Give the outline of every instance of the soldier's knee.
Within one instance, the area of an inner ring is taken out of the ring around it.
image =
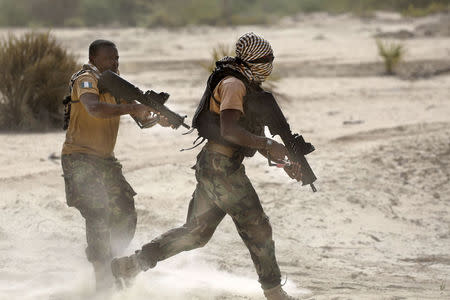
[[[195,245],[199,248],[204,247],[209,241],[212,237],[213,234],[215,230],[215,228],[210,228],[208,227],[203,230],[196,233],[195,236]]]
[[[123,211],[120,213],[112,214],[110,218],[110,225],[112,228],[116,228],[122,231],[126,232],[130,232],[134,233],[137,223],[137,215],[135,211]]]
[[[215,227],[208,226],[208,223],[204,222],[190,222],[182,226],[184,230],[184,240],[187,248],[192,249],[199,248],[205,246],[211,238],[215,230]]]
[[[257,235],[257,240],[263,242],[264,242],[270,239],[271,241],[272,237],[272,228],[269,219],[266,215],[265,215],[261,217],[259,225],[260,226],[259,235]]]
[[[128,224],[128,228],[132,233],[133,236],[137,225],[137,213],[134,211],[132,211],[128,213],[123,217],[126,219],[126,223]]]
[[[266,243],[268,240],[272,240],[272,228],[268,217],[264,214],[260,214],[253,219],[246,227],[246,234],[253,242],[258,244],[262,243]]]
[[[92,263],[95,262],[103,262],[112,259],[112,255],[111,254],[110,249],[107,245],[103,245],[99,244],[91,244],[86,247],[85,252],[88,261]]]

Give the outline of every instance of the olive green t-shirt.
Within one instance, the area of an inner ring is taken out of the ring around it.
[[[62,150],[62,154],[81,153],[91,154],[102,157],[114,157],[114,149],[118,132],[120,117],[102,118],[97,118],[89,114],[80,100],[81,95],[87,93],[91,93],[99,95],[99,101],[104,103],[117,104],[115,99],[110,93],[99,93],[97,84],[98,80],[92,73],[88,72],[76,79],[73,86],[71,96],[73,102],[71,105],[70,119],[65,141]]]
[[[243,105],[244,101],[244,97],[246,94],[246,88],[243,82],[235,77],[231,76],[227,76],[218,83],[213,92],[214,94],[214,98],[220,103],[220,107],[214,100],[211,96],[210,103],[210,110],[218,114],[222,111],[227,109],[231,109],[238,110],[244,113]]]

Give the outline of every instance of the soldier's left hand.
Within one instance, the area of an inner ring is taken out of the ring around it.
[[[148,115],[146,119],[142,120],[140,120],[144,128],[148,128],[153,126],[157,123],[159,119],[157,115]]]
[[[151,116],[151,110],[145,105],[137,103],[127,105],[133,110],[129,113],[134,116],[140,120],[144,120]]]
[[[297,162],[292,162],[291,165],[287,166],[284,167],[285,172],[289,175],[289,177],[298,181],[301,181],[302,177],[301,169],[301,165]]]
[[[167,118],[161,115],[159,115],[159,119],[158,123],[163,127],[170,127],[175,128],[175,126],[171,124],[170,123]]]

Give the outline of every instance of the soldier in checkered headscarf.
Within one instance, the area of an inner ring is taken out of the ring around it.
[[[228,214],[233,220],[239,234],[249,251],[266,298],[270,300],[285,300],[294,299],[285,293],[280,284],[281,280],[280,270],[275,255],[275,249],[270,222],[250,181],[246,174],[242,162],[244,158],[253,156],[257,151],[278,161],[283,160],[287,153],[284,145],[264,136],[264,129],[255,120],[259,117],[247,109],[246,102],[251,97],[262,91],[261,84],[272,72],[273,51],[268,41],[253,33],[247,33],[238,39],[236,46],[236,57],[225,57],[216,63],[217,67],[209,77],[206,89],[195,114],[192,126],[198,130],[199,136],[208,141],[199,154],[195,166],[197,185],[190,203],[185,225],[166,232],[145,245],[133,255],[114,259],[111,266],[114,276],[120,280],[126,280],[132,278],[142,271],[154,267],[160,261],[182,252],[201,247],[207,243],[224,217]],[[293,178],[301,180],[300,166],[295,165],[285,171]]]
[[[260,84],[271,74],[273,67],[273,63],[274,57],[272,47],[268,41],[252,32],[249,32],[240,37],[236,43],[236,57],[231,57],[227,56],[217,62],[217,64],[223,64],[242,73],[249,81]]]

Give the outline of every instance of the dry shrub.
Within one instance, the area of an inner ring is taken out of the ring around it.
[[[68,82],[71,76],[77,69],[76,59],[57,43],[56,39],[48,33],[29,32],[20,37],[10,35],[0,42],[0,87],[0,130],[15,130],[40,131],[55,128],[61,128],[63,116],[61,100],[68,91]]]
[[[406,49],[401,43],[391,42],[384,42],[378,39],[376,41],[378,49],[379,54],[382,58],[384,62],[385,66],[385,71],[387,75],[393,75],[395,67],[402,61],[406,53]]]
[[[211,58],[209,62],[201,65],[201,66],[209,72],[213,72],[216,67],[216,62],[226,56],[231,56],[232,58],[235,54],[232,47],[222,43],[219,43],[212,49],[211,54]]]

